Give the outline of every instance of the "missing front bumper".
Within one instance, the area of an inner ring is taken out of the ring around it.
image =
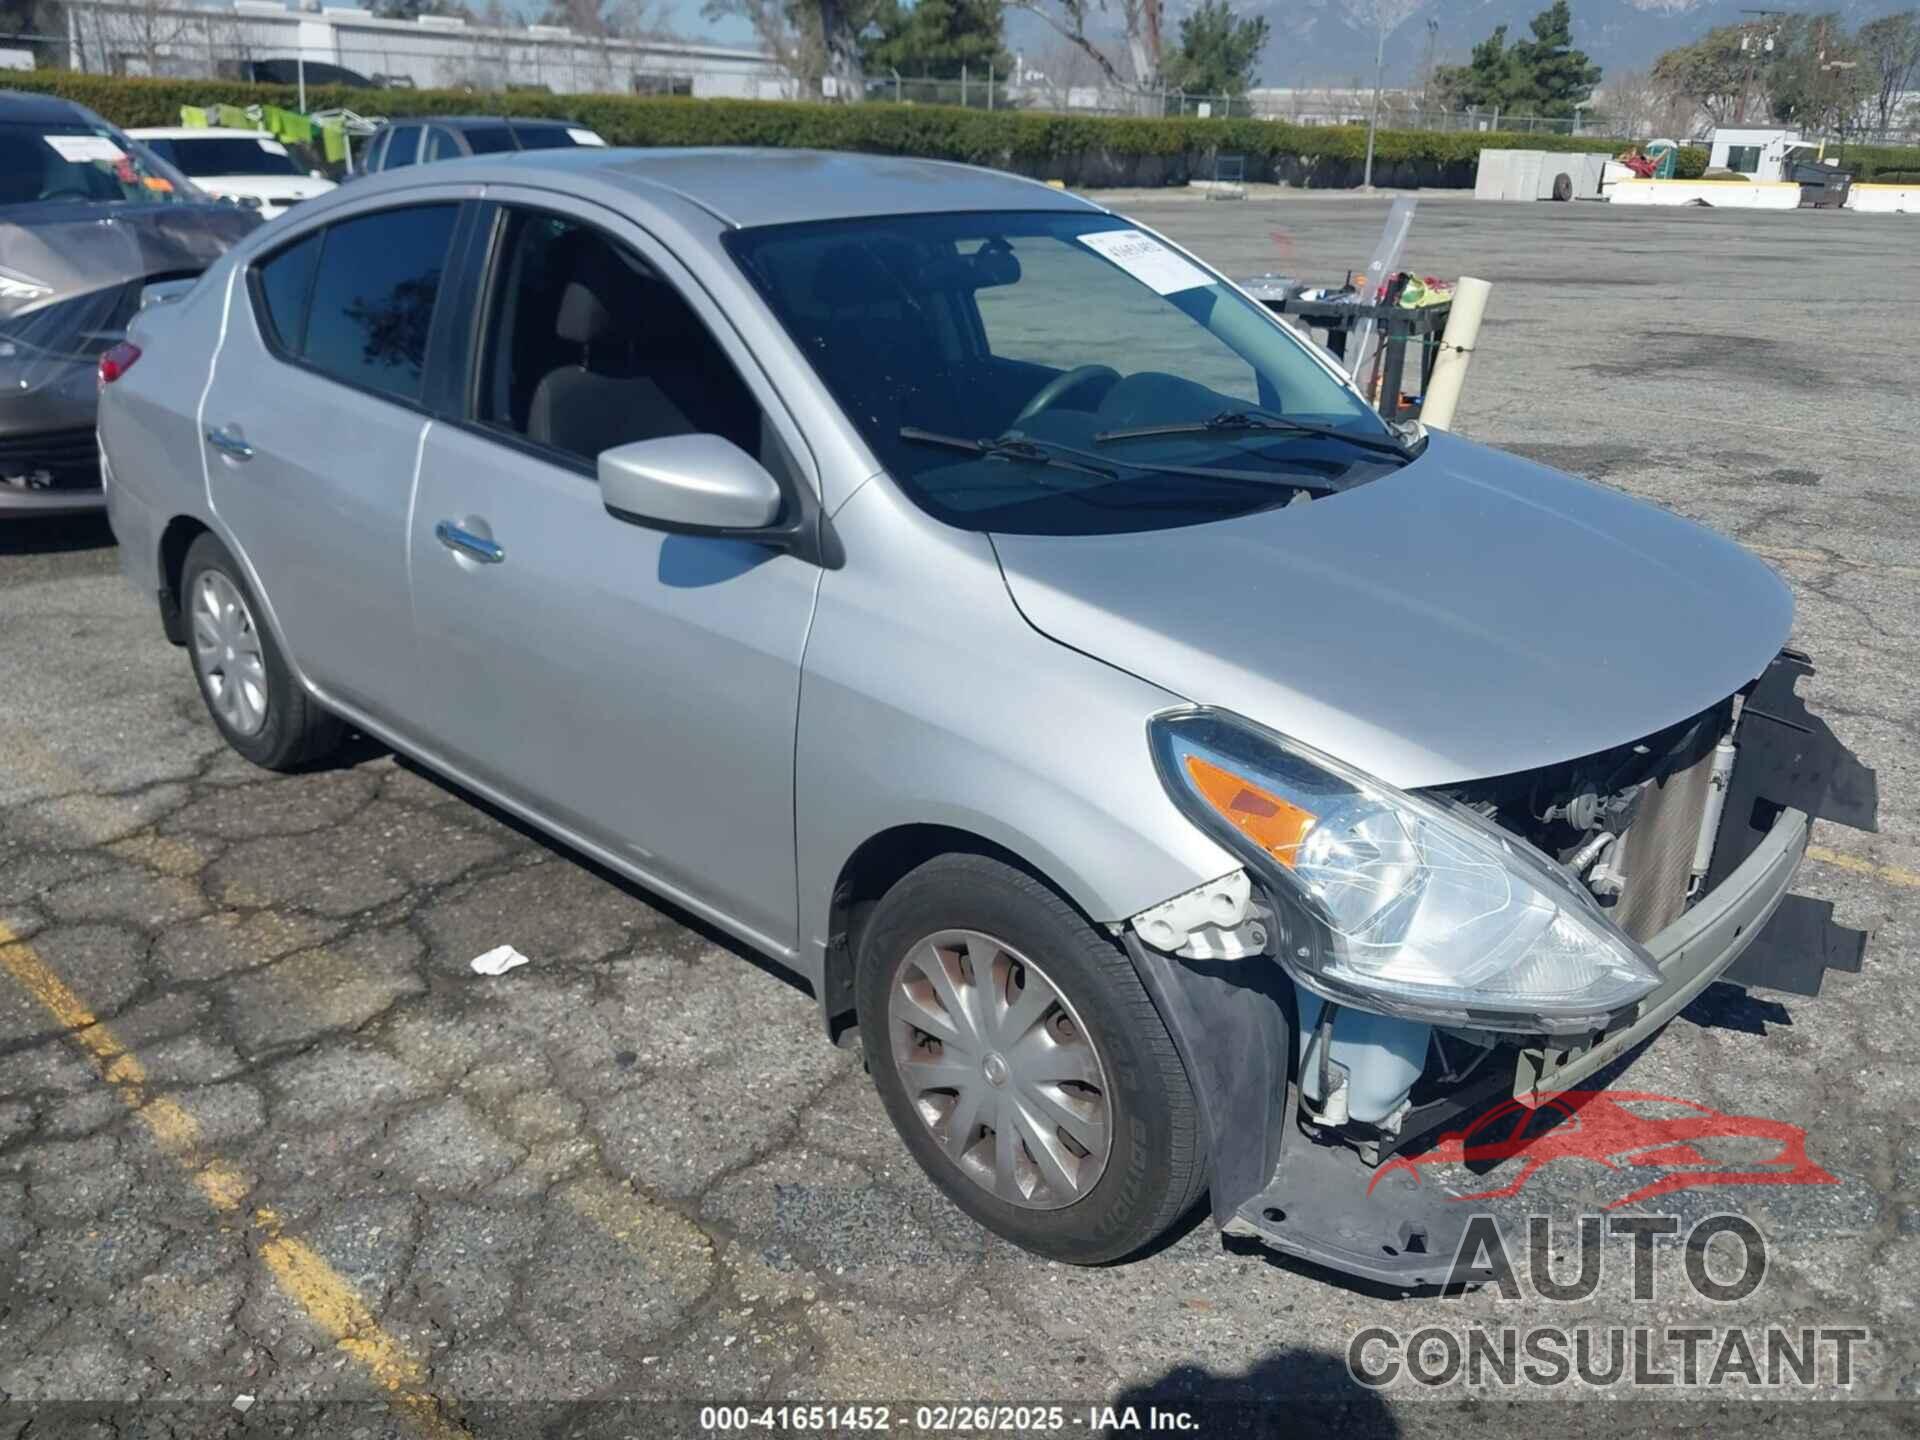
[[[1661,973],[1661,985],[1641,1001],[1632,1022],[1596,1036],[1589,1044],[1573,1047],[1522,1050],[1513,1089],[1515,1097],[1534,1104],[1546,1093],[1565,1090],[1586,1079],[1660,1031],[1704,988],[1727,972],[1758,937],[1785,897],[1807,846],[1811,821],[1801,810],[1781,811],[1768,835],[1731,876],[1646,944]]]
[[[1297,1118],[1298,1023],[1291,988],[1273,983],[1280,967],[1259,959],[1194,961],[1150,950],[1129,932],[1127,946],[1175,1039],[1201,1102],[1214,1155],[1213,1211],[1223,1229],[1296,1257],[1381,1283],[1411,1288],[1488,1279],[1487,1274],[1454,1270],[1455,1253],[1473,1213],[1431,1178],[1421,1185],[1406,1171],[1383,1174],[1352,1146],[1305,1132]],[[1646,943],[1664,978],[1626,1022],[1573,1049],[1541,1047],[1521,1055],[1513,1092],[1528,1102],[1587,1080],[1661,1030],[1702,990],[1719,978],[1814,993],[1824,968],[1858,969],[1862,937],[1831,925],[1831,906],[1787,894],[1816,818],[1871,831],[1877,802],[1874,778],[1793,693],[1811,667],[1805,656],[1786,650],[1749,692],[1739,723],[1739,754],[1706,889],[1699,902]]]

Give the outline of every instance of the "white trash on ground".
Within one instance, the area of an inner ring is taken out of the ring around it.
[[[471,960],[471,969],[478,974],[488,976],[498,976],[520,966],[530,963],[529,958],[509,944],[503,944]]]

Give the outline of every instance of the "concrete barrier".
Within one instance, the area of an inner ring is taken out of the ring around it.
[[[1715,208],[1794,209],[1799,205],[1800,189],[1798,183],[1778,181],[1647,179],[1635,177],[1615,181],[1607,187],[1608,199],[1617,204],[1662,205],[1674,206],[1702,202]]]
[[[1851,187],[1845,208],[1865,213],[1896,213],[1920,215],[1920,184],[1856,184]]]

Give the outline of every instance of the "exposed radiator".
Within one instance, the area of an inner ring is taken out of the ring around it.
[[[1623,876],[1624,886],[1612,912],[1615,923],[1637,940],[1645,941],[1678,918],[1685,907],[1695,848],[1710,787],[1713,755],[1711,748],[1693,765],[1647,787],[1634,820],[1618,847],[1611,865]]]

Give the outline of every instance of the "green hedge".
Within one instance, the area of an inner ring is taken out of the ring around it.
[[[366,90],[309,86],[308,108],[346,107],[394,116],[484,112],[575,118],[618,145],[764,145],[913,155],[988,165],[1072,183],[1171,183],[1209,174],[1215,152],[1245,154],[1252,175],[1312,185],[1350,185],[1356,181],[1366,148],[1364,127],[1312,127],[1272,121],[1094,117],[879,103],[853,105],[513,92],[479,95],[460,91]],[[295,105],[293,87],[228,82],[110,77],[59,71],[10,73],[3,83],[74,98],[122,126],[177,124],[180,106],[215,103]],[[1469,185],[1482,147],[1578,151],[1611,148],[1617,141],[1555,136],[1386,130],[1376,136],[1376,176],[1389,184]],[[1862,180],[1884,170],[1920,168],[1920,150],[1851,150],[1862,162]],[[1690,146],[1680,152],[1679,175],[1696,176],[1705,168],[1706,152]]]

